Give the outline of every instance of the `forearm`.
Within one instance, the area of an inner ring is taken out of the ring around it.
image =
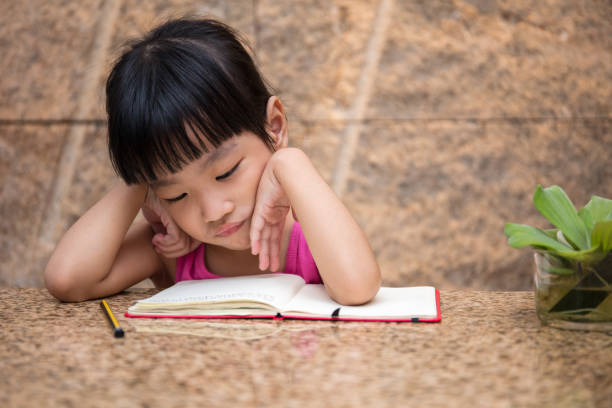
[[[80,298],[87,297],[89,290],[106,278],[112,267],[125,236],[142,204],[146,193],[146,186],[128,186],[121,182],[77,220],[64,235],[56,246],[45,271],[45,280],[49,289],[54,290],[65,298]]]
[[[380,271],[372,250],[364,233],[344,205],[318,173],[306,155],[299,149],[286,148],[276,153],[273,158],[274,162],[273,172],[287,195],[305,236],[327,290],[331,297],[342,304],[357,304],[369,301],[377,292],[380,285]]]

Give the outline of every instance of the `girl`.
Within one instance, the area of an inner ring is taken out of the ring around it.
[[[288,126],[282,102],[268,91],[250,56],[232,29],[217,21],[180,19],[169,22],[156,29],[122,55],[111,72],[106,85],[110,158],[122,181],[82,216],[62,237],[51,257],[45,271],[46,286],[53,295],[63,301],[80,301],[115,294],[149,277],[160,289],[180,280],[203,279],[284,271],[300,275],[309,283],[323,283],[330,297],[342,304],[361,304],[373,298],[381,284],[379,268],[363,232],[302,151],[288,146]],[[140,208],[151,223],[133,221]]]

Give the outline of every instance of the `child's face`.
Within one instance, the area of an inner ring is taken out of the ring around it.
[[[177,224],[184,232],[199,241],[235,250],[245,250],[250,248],[250,226],[258,185],[265,166],[273,153],[260,138],[249,132],[244,132],[226,141],[216,149],[207,144],[209,151],[178,172],[164,175],[150,185]]]

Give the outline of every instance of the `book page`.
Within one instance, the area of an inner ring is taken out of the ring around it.
[[[216,279],[181,281],[149,298],[140,300],[128,310],[132,312],[145,311],[149,312],[153,309],[168,310],[184,309],[188,306],[193,306],[189,309],[205,306],[201,310],[209,309],[208,305],[223,305],[218,308],[228,309],[234,302],[240,307],[244,307],[245,303],[253,302],[255,307],[260,302],[271,306],[277,310],[281,309],[298,291],[306,283],[300,276],[289,274],[265,274],[261,275],[245,276]]]
[[[370,302],[364,305],[358,306],[342,306],[339,316],[347,318],[354,317],[389,318],[433,318],[437,316],[437,312],[435,287],[407,287],[401,288],[381,287],[375,298]]]
[[[327,294],[323,285],[306,284],[285,307],[282,312],[284,315],[331,317],[332,313],[340,307],[338,318],[401,319],[409,319],[414,317],[423,318],[435,318],[437,314],[435,287],[412,287],[396,288],[382,287],[373,300],[366,304],[358,306],[344,306],[332,300]]]
[[[289,315],[321,316],[326,317],[330,317],[333,312],[342,305],[332,300],[327,293],[323,284],[306,284],[283,309],[281,313]]]

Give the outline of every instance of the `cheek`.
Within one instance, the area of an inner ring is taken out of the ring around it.
[[[255,201],[258,188],[259,184],[260,177],[256,174],[249,175],[248,181],[243,189],[244,194],[249,202],[253,202]]]
[[[192,237],[195,232],[194,227],[195,223],[192,221],[193,215],[193,210],[187,206],[179,206],[183,208],[173,208],[168,211],[170,215],[180,229]]]
[[[247,178],[245,185],[248,185],[249,194],[252,195],[254,201],[257,191],[262,175],[268,161],[262,161],[262,162],[255,164],[246,176]]]

